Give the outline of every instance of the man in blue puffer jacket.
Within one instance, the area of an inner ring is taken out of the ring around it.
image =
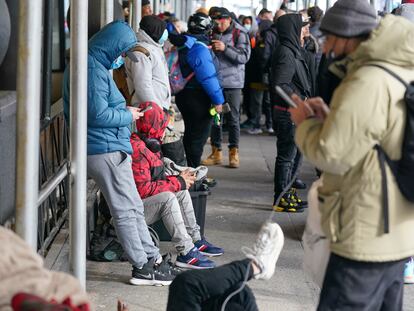
[[[176,95],[176,103],[183,117],[185,125],[185,131],[183,140],[186,153],[187,165],[191,167],[196,167],[200,165],[203,148],[208,138],[210,130],[212,117],[209,112],[210,107],[214,105],[216,112],[221,113],[222,109],[222,104],[225,102],[222,89],[220,85],[212,55],[207,45],[209,41],[209,34],[212,29],[212,20],[206,15],[201,13],[197,13],[189,17],[188,28],[188,33],[185,35],[178,35],[170,34],[170,41],[175,45],[180,47],[179,52],[179,56],[180,68],[183,76],[187,77],[194,72],[194,77],[187,83],[184,89]]]
[[[108,70],[114,69],[122,65],[122,55],[137,45],[137,40],[134,32],[125,22],[115,21],[105,26],[89,40],[88,57],[88,104],[87,153],[88,175],[93,178],[99,187],[108,203],[119,240],[130,262],[133,266],[132,277],[129,282],[134,285],[169,285],[173,278],[169,270],[165,273],[161,272],[157,265],[162,261],[158,248],[153,245],[144,217],[143,204],[135,186],[131,165],[131,158],[132,148],[130,142],[131,133],[128,126],[142,115],[138,108],[126,107],[125,100],[117,88]],[[69,66],[65,69],[63,95],[65,116],[67,121],[69,114]]]

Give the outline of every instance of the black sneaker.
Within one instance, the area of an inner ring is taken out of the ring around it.
[[[167,286],[170,285],[175,277],[174,275],[165,273],[155,268],[155,259],[152,259],[146,263],[142,268],[138,268],[133,265],[132,276],[130,280],[130,284],[135,285],[163,286]]]
[[[273,207],[274,211],[279,212],[300,213],[304,211],[304,208],[299,206],[297,202],[293,202],[291,198],[290,197],[290,193],[288,192],[283,195],[283,196],[277,205],[277,197],[275,196],[273,204]]]
[[[162,256],[163,259],[161,263],[159,264],[155,264],[155,269],[165,274],[170,275],[176,276],[184,271],[180,268],[174,265],[174,264],[171,257],[172,257],[170,253],[166,253],[168,254]]]
[[[297,203],[299,207],[306,208],[308,207],[308,202],[300,199],[295,188],[291,188],[290,192],[289,190],[290,196],[290,198],[292,202]]]

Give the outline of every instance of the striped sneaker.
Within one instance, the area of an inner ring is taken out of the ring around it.
[[[189,251],[186,255],[181,255],[177,256],[177,261],[176,259],[175,265],[181,268],[196,269],[210,269],[215,267],[215,263],[212,261],[208,259],[200,253],[197,247],[195,247]]]
[[[207,241],[205,238],[202,238],[202,239],[195,242],[194,244],[198,249],[202,255],[210,257],[213,257],[222,255],[224,252],[224,250],[222,248],[215,246]]]

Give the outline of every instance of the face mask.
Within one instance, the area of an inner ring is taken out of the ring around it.
[[[110,69],[117,69],[121,67],[124,63],[124,60],[122,56],[120,56],[111,64]]]
[[[168,38],[168,31],[165,29],[161,37],[158,42],[160,45],[164,45],[164,43]]]
[[[251,24],[245,24],[244,26],[247,31],[250,31],[252,26]]]

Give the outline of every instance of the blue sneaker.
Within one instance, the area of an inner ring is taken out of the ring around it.
[[[405,263],[404,276],[404,283],[407,284],[414,284],[414,262],[413,257],[411,257],[408,262]]]
[[[223,254],[224,252],[223,248],[217,247],[207,241],[205,240],[207,239],[203,238],[200,240],[195,242],[194,244],[198,249],[202,255],[212,257],[219,256]]]
[[[195,269],[210,269],[215,267],[216,266],[214,262],[208,259],[200,253],[196,246],[193,249],[189,251],[186,255],[181,255],[177,256],[176,262],[175,265],[182,268]]]

